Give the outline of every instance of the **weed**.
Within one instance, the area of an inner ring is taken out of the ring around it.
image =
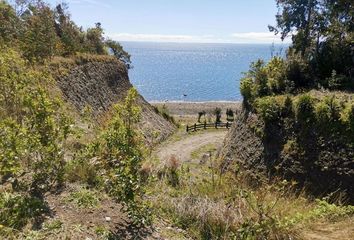
[[[97,195],[99,195],[97,193],[93,191],[88,189],[82,188],[77,191],[70,193],[66,200],[75,204],[77,207],[82,208],[94,208],[98,206],[100,200]]]

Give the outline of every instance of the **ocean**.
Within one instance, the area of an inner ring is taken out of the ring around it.
[[[186,43],[153,43],[131,42],[122,42],[122,47],[131,54],[132,65],[135,67],[129,71],[129,76],[132,83],[144,97],[148,101],[229,101],[238,101],[242,100],[239,88],[242,73],[247,71],[251,62],[260,58],[266,61],[270,59],[272,55],[279,54],[283,55],[287,47],[286,45],[258,44],[208,44]]]

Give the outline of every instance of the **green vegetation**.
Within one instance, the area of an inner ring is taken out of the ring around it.
[[[277,2],[279,13],[276,17],[277,25],[269,27],[271,31],[281,35],[282,39],[288,36],[292,36],[293,43],[288,49],[285,57],[275,56],[267,63],[261,60],[251,63],[249,71],[242,77],[240,89],[244,98],[243,105],[247,112],[256,113],[264,124],[262,129],[256,128],[257,135],[262,137],[265,148],[264,159],[268,162],[267,169],[273,175],[277,173],[289,179],[295,179],[299,181],[310,181],[318,193],[322,191],[335,191],[338,187],[349,194],[348,198],[353,199],[350,181],[352,175],[348,172],[342,174],[340,169],[348,164],[353,153],[354,133],[352,129],[352,114],[354,82],[353,55],[351,48],[353,40],[353,4],[349,1],[285,0]]]
[[[162,218],[167,219],[176,227],[186,230],[189,236],[195,239],[289,239],[299,238],[299,232],[317,222],[328,223],[345,220],[354,216],[353,207],[329,203],[327,199],[311,201],[303,194],[295,194],[295,182],[281,181],[268,182],[260,176],[253,175],[240,171],[236,174],[232,173],[220,174],[217,169],[212,169],[210,161],[195,166],[189,163],[177,164],[174,157],[168,164],[168,170],[172,170],[177,175],[162,174],[160,170],[153,171],[151,180],[148,186],[147,190],[154,212],[158,217],[158,221]]]
[[[48,4],[41,0],[35,1],[28,0],[18,1],[12,1],[12,6],[6,0],[0,0],[0,28],[0,44],[4,44],[13,48],[20,49],[23,56],[32,63],[39,62],[44,62],[51,59],[56,56],[64,56],[62,57],[74,56],[81,53],[104,55],[111,54],[124,63],[128,69],[131,67],[130,55],[124,51],[121,45],[117,42],[103,37],[104,31],[100,23],[96,23],[95,26],[84,31],[82,27],[78,27],[72,20],[66,4],[64,3],[58,4],[53,10]]]
[[[155,107],[155,106],[153,107],[155,112],[160,115],[165,119],[173,124],[177,124],[173,116],[171,115],[170,114],[168,108],[167,109],[166,105],[161,106],[163,107]]]
[[[82,188],[83,189],[80,189],[71,193],[70,194],[67,198],[67,201],[74,203],[76,205],[81,208],[94,208],[98,206],[99,202],[98,193],[91,190]]]

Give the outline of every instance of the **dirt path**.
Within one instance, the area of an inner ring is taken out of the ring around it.
[[[209,131],[201,132],[191,135],[187,135],[182,138],[182,140],[176,141],[171,141],[164,144],[157,149],[156,152],[157,157],[161,160],[159,161],[162,162],[174,155],[178,158],[180,162],[187,162],[191,161],[191,153],[196,150],[200,149],[200,148],[209,144],[213,144],[217,147],[221,146],[226,135],[227,131],[225,130],[220,130],[216,131]]]

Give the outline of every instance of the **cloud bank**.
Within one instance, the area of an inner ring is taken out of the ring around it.
[[[107,34],[106,36],[112,39],[119,41],[137,41],[144,42],[142,41],[161,42],[170,42],[193,43],[282,43],[282,42],[279,36],[275,36],[272,32],[249,32],[247,33],[234,33],[229,36],[225,37],[219,37],[212,35],[178,35],[156,34],[143,34],[121,33],[117,33]],[[283,43],[289,43],[291,39],[286,39]]]

